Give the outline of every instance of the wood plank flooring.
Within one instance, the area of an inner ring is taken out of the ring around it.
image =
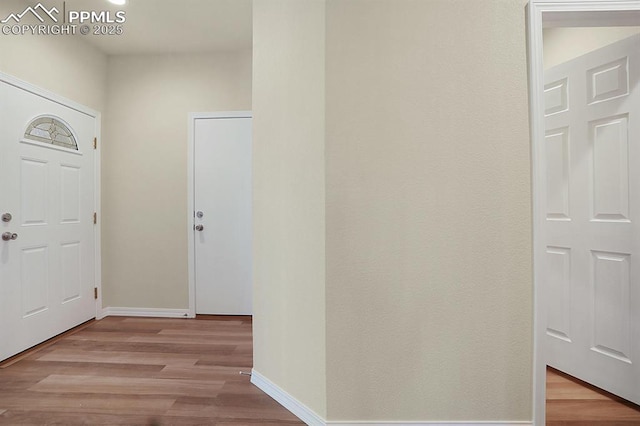
[[[197,319],[167,319],[108,317],[60,339],[0,369],[0,425],[196,425],[303,425],[298,419],[249,382],[250,377],[239,375],[239,371],[250,371],[252,366],[251,317],[201,317]]]
[[[547,399],[546,404],[547,426],[625,426],[640,425],[640,407],[627,401],[551,368],[547,368]]]
[[[0,425],[209,425],[233,426],[242,425],[303,425],[298,419],[249,382],[249,377],[239,375],[239,371],[250,371],[252,363],[251,317],[201,317],[197,320],[109,317],[92,323],[0,368]],[[630,403],[554,370],[547,369],[547,426],[623,426],[640,425],[640,407]]]

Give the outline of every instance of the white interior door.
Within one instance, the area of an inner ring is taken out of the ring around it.
[[[252,129],[250,116],[227,118],[197,118],[194,125],[194,217],[196,314],[208,314],[248,315],[252,313],[252,192],[251,155]]]
[[[0,240],[0,360],[5,359],[94,317],[96,312],[94,295],[95,275],[95,241],[93,220],[95,183],[93,141],[96,130],[95,118],[5,82],[0,82],[0,214],[7,214],[0,223],[0,233],[5,234],[9,241]]]
[[[547,315],[547,361],[549,365],[636,403],[640,403],[640,37],[635,36],[549,69],[545,75],[545,98],[547,193],[547,215],[544,233],[546,237],[546,276],[542,278]]]

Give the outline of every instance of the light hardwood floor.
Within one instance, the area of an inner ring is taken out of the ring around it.
[[[303,425],[299,420],[249,382],[249,377],[239,375],[239,371],[250,371],[252,366],[251,318],[247,317],[200,317],[196,320],[111,317],[92,323],[0,368],[0,425],[144,425]],[[640,425],[640,408],[552,369],[547,370],[547,426],[623,426]]]
[[[551,368],[547,368],[547,399],[546,404],[547,426],[625,426],[640,425],[640,407],[581,381]]]
[[[0,369],[0,424],[19,425],[232,425],[302,425],[298,419],[249,382],[249,377],[239,375],[239,370],[250,372],[252,365],[251,317],[204,317],[197,319],[164,319],[108,317],[60,339]]]

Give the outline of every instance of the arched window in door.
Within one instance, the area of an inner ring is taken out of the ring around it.
[[[31,121],[27,127],[24,136],[26,139],[42,143],[46,143],[73,150],[78,150],[78,146],[74,135],[70,128],[59,119],[52,116],[40,116]]]

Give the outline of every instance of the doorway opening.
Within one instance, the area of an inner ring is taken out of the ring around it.
[[[549,217],[547,189],[549,175],[547,169],[548,153],[546,147],[549,136],[545,121],[550,112],[545,110],[545,89],[543,47],[543,28],[640,26],[640,1],[611,2],[592,0],[569,2],[545,2],[532,0],[528,7],[528,29],[530,80],[530,102],[533,174],[534,240],[534,412],[534,424],[545,425],[545,394],[547,371],[548,306],[544,288],[550,253],[559,259],[570,257],[566,247],[558,245],[550,249],[547,221]],[[616,260],[625,260],[625,256],[615,259],[602,253],[592,252],[603,256],[595,258],[597,265]],[[555,330],[560,332],[556,337],[570,339],[562,334],[561,330]],[[557,215],[556,220],[568,220]],[[558,262],[558,270],[562,269],[562,262]],[[563,140],[559,131],[557,141]]]

